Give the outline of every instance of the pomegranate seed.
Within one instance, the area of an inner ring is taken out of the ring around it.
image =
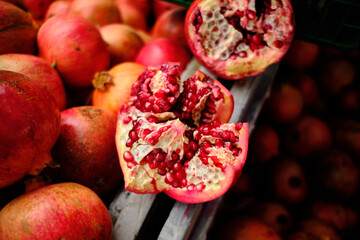
[[[212,131],[211,136],[214,137],[219,137],[220,135],[218,132],[214,131]]]
[[[273,45],[277,48],[281,48],[283,46],[283,42],[280,40],[275,40],[273,43]]]
[[[149,167],[152,169],[154,169],[158,167],[160,165],[159,162],[151,162],[150,164],[149,162]]]
[[[248,10],[247,13],[247,17],[251,20],[255,19],[256,15],[256,12],[251,10]]]
[[[230,139],[230,135],[228,131],[224,131],[222,134],[222,137],[224,141],[228,141]]]
[[[206,184],[200,183],[196,185],[195,188],[197,191],[201,191],[205,189],[206,186],[204,185]]]
[[[123,157],[126,162],[130,162],[134,161],[134,157],[130,151],[125,151],[123,155]]]
[[[182,169],[182,164],[178,162],[174,164],[173,169],[174,171],[178,171]]]
[[[151,133],[151,130],[147,128],[143,130],[143,135],[146,136]]]
[[[170,183],[174,182],[175,179],[173,173],[171,172],[167,172],[165,176],[165,182],[166,180],[169,184]]]
[[[205,126],[204,125],[201,129],[201,132],[205,135],[210,135],[210,133],[211,133],[209,128]]]
[[[158,168],[157,173],[158,171],[158,174],[163,176],[167,173],[166,169],[162,168]]]
[[[129,138],[128,140],[127,138],[126,145],[127,147],[131,148],[132,147],[134,142]]]
[[[179,171],[175,173],[175,177],[180,180],[187,178],[186,177],[186,173],[183,171]]]
[[[237,10],[233,13],[236,15],[240,18],[242,18],[244,16],[244,12],[239,10]]]
[[[216,104],[212,101],[208,101],[207,100],[206,105],[208,108],[212,108],[215,109],[216,108]]]
[[[170,160],[170,162],[169,160],[166,164],[167,168],[171,170],[171,168],[172,170],[175,164],[175,161]]]
[[[255,44],[259,45],[261,43],[262,39],[263,38],[259,35],[256,34],[252,36],[252,42]]]
[[[158,105],[154,104],[153,107],[154,111],[158,113],[160,113],[162,110],[161,109]]]
[[[197,143],[193,141],[191,141],[190,144],[190,148],[193,152],[197,151],[198,147]]]
[[[235,142],[236,141],[235,134],[233,132],[229,132],[230,137],[229,140],[231,142]]]
[[[181,179],[180,184],[181,182],[181,187],[185,187],[187,185],[187,181],[184,177],[184,179]]]
[[[201,145],[202,149],[205,150],[211,147],[211,145],[208,141],[204,141]]]
[[[148,120],[149,122],[154,123],[158,123],[158,119],[155,117],[149,117]]]
[[[172,152],[171,156],[172,160],[176,161],[179,160],[179,156],[176,152]]]
[[[126,124],[131,123],[129,122],[133,119],[129,116],[127,116],[123,119],[123,123]]]
[[[169,126],[163,126],[165,127],[161,127],[159,130],[160,132],[164,132],[169,131],[167,130],[171,127]]]
[[[187,186],[187,190],[189,191],[193,191],[195,187],[195,185],[193,184],[191,184]]]
[[[175,188],[180,187],[180,185],[179,180],[178,182],[175,178],[173,182],[172,181],[172,186]]]
[[[161,162],[159,168],[161,168],[165,169],[167,165],[166,162]]]
[[[215,146],[220,148],[223,147],[224,147],[224,141],[220,139],[217,139],[215,143]]]
[[[215,114],[217,112],[216,109],[212,108],[207,108],[206,111],[212,114]]]
[[[128,168],[132,168],[136,166],[137,164],[133,162],[128,162],[127,165]]]
[[[202,151],[201,151],[199,155],[200,158],[206,158],[208,154],[206,152]]]
[[[243,58],[247,57],[247,52],[246,51],[242,51],[239,53],[239,57]]]
[[[160,162],[164,161],[165,159],[165,154],[163,153],[157,153],[155,157],[155,161]]]
[[[133,142],[137,141],[139,137],[138,137],[137,133],[133,130],[132,129],[129,133],[129,137]]]
[[[176,103],[176,98],[172,96],[170,97],[167,98],[167,99],[170,104],[173,105]]]
[[[237,123],[235,124],[235,128],[237,131],[241,130],[241,129],[243,125],[243,123]]]
[[[238,156],[239,152],[237,148],[234,148],[230,151],[232,151],[234,156]]]
[[[208,165],[208,159],[206,156],[205,158],[201,158],[202,163],[206,165]]]
[[[193,152],[189,151],[188,150],[185,154],[185,157],[190,160],[190,158],[191,160],[194,156]]]

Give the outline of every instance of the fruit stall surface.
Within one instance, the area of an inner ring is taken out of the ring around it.
[[[165,0],[0,0],[0,240],[54,239],[163,240],[360,240],[360,22],[358,16],[360,3],[355,0],[312,0],[302,1],[280,0]],[[224,163],[215,154],[228,153]],[[214,128],[207,133],[201,132],[205,127]],[[165,150],[166,158],[158,154]]]

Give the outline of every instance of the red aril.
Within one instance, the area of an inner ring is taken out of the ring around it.
[[[174,8],[165,12],[157,18],[151,30],[151,33],[154,38],[168,38],[179,42],[185,46],[187,46],[187,43],[185,34],[184,23],[187,10],[184,8]]]
[[[131,96],[131,88],[132,84],[136,81],[139,75],[145,70],[145,66],[134,62],[124,62],[114,66],[109,70],[96,73],[92,83],[94,88],[92,96],[92,105],[98,107],[104,108],[112,111],[117,113],[121,107],[124,103],[129,101]]]
[[[188,10],[185,22],[185,33],[187,37],[188,44],[195,57],[210,71],[216,75],[225,79],[235,80],[248,76],[252,76],[264,71],[267,66],[280,60],[288,49],[292,40],[294,33],[294,19],[292,6],[290,0],[268,1],[225,1],[203,0],[195,0],[191,5]]]
[[[157,193],[163,191],[171,197],[181,202],[194,203],[204,202],[217,198],[226,192],[239,175],[246,159],[248,142],[248,123],[220,123],[218,115],[225,122],[229,121],[233,108],[233,99],[231,93],[214,80],[199,71],[182,84],[180,80],[180,67],[176,65],[163,65],[157,67],[148,67],[139,77],[132,87],[130,102],[121,109],[118,116],[116,142],[121,166],[124,176],[126,189],[138,193]]]
[[[144,45],[140,50],[134,62],[136,62],[145,66],[154,66],[165,63],[170,62],[174,62],[179,63],[182,70],[184,70],[191,59],[191,54],[186,47],[177,42],[170,39],[164,38],[159,38],[151,41]]]
[[[18,181],[28,174],[37,175],[51,160],[50,150],[55,143],[60,131],[60,111],[53,97],[45,87],[36,84],[22,74],[4,70],[0,70],[0,102],[1,106],[0,115],[0,188],[6,187]]]
[[[76,183],[59,183],[46,186],[20,196],[9,203],[0,212],[0,239],[26,240],[41,239],[45,240],[58,239],[91,239],[108,240],[112,239],[113,228],[110,215],[105,205],[102,201],[93,191],[86,187]]]
[[[96,72],[106,70],[110,62],[110,55],[106,44],[102,38],[98,29],[90,22],[82,17],[71,14],[65,15],[57,15],[46,20],[39,30],[37,37],[39,51],[39,55],[48,61],[49,63],[54,64],[56,69],[65,83],[72,88],[80,88],[90,86],[93,77]]]
[[[67,109],[61,112],[61,131],[56,143],[52,151],[52,155],[55,161],[60,164],[60,174],[67,181],[76,182],[88,187],[100,195],[106,194],[117,187],[121,181],[122,177],[121,171],[115,145],[116,114],[108,110],[91,106],[81,106]]]
[[[88,20],[93,23],[96,27],[100,27],[108,24],[121,22],[121,14],[116,4],[113,0],[73,0],[70,6],[69,13],[77,15],[82,17]]]
[[[0,1],[0,17],[3,21],[0,22],[0,54],[11,53],[21,53],[36,54],[36,39],[37,29],[34,24],[31,18],[25,11],[18,7],[13,4],[4,1]]]
[[[110,54],[111,61],[110,65],[113,66],[122,62],[129,61],[134,61],[141,48],[143,47],[144,43],[136,30],[130,26],[120,23],[114,23],[103,26],[99,28],[100,33],[103,39],[106,43],[108,47]]]
[[[44,86],[52,94],[56,101],[60,110],[64,109],[66,106],[66,95],[64,85],[62,80],[55,69],[45,60],[37,56],[28,54],[17,54],[6,54],[0,55],[0,69],[12,71],[20,73],[28,77],[37,84]]]

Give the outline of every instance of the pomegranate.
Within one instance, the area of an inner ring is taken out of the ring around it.
[[[39,55],[54,65],[64,82],[71,88],[80,88],[90,86],[93,77],[96,72],[108,69],[110,61],[110,55],[106,44],[102,38],[100,33],[91,22],[79,16],[69,14],[67,15],[60,15],[54,16],[45,21],[40,28],[37,36],[39,51]]]
[[[254,207],[253,212],[254,216],[255,216],[260,220],[269,226],[276,231],[279,235],[283,236],[291,230],[293,223],[292,217],[290,213],[284,205],[280,203],[276,202],[264,201],[266,202],[261,202]]]
[[[288,129],[286,129],[285,136],[285,144],[287,149],[291,154],[295,154],[299,157],[303,157],[308,156],[316,152],[322,151],[330,147],[332,143],[332,137],[329,128],[328,124],[319,118],[314,116],[306,115],[308,116],[303,116],[291,123]]]
[[[112,23],[117,23],[121,22],[121,15],[119,10],[116,4],[113,0],[73,0],[70,6],[69,13],[78,15],[90,21],[97,27],[103,26]]]
[[[36,84],[22,74],[10,71],[0,70],[0,102],[1,106],[0,115],[1,120],[0,123],[0,188],[8,186],[18,181],[28,174],[36,175],[44,168],[47,163],[51,162],[51,158],[50,151],[59,135],[60,129],[60,111],[53,97],[46,88]]]
[[[70,10],[71,2],[67,0],[57,0],[53,2],[52,2],[47,9],[44,18],[46,20],[51,17],[56,15],[67,14]]]
[[[227,220],[227,224],[225,224],[221,234],[221,239],[228,240],[281,240],[280,235],[276,233],[276,231],[261,221],[256,218],[251,216],[246,215],[244,216],[237,217],[233,219]]]
[[[141,48],[143,47],[144,43],[136,30],[130,26],[123,24],[118,23],[114,23],[103,26],[99,28],[100,33],[104,41],[107,43],[110,54],[111,61],[110,65],[113,66],[119,63],[127,61],[134,61]]]
[[[316,103],[317,100],[319,96],[318,84],[317,83],[312,76],[306,73],[302,72],[303,73],[296,73],[294,74],[290,77],[292,85],[300,91],[302,97],[303,103],[303,105],[309,106]]]
[[[76,183],[59,183],[46,186],[20,196],[9,203],[0,212],[0,239],[26,240],[41,239],[45,240],[56,239],[96,239],[111,240],[113,229],[110,215],[106,207],[102,201],[93,191],[86,187]]]
[[[0,1],[0,18],[3,21],[0,21],[0,54],[11,53],[23,53],[36,54],[36,39],[37,29],[34,24],[31,18],[25,11],[13,4],[4,1]]]
[[[66,95],[64,85],[62,80],[55,69],[46,61],[38,56],[27,54],[15,54],[6,54],[0,55],[0,69],[12,71],[20,73],[28,77],[33,81],[38,84],[44,86],[53,96],[61,111],[66,107]]]
[[[294,39],[289,49],[284,58],[285,62],[289,65],[294,69],[299,70],[304,70],[308,69],[313,66],[318,58],[319,54],[319,45],[309,42],[297,39]]]
[[[348,152],[348,153],[353,155],[356,157],[360,157],[360,121],[355,119],[349,119],[345,120],[335,121],[335,122],[332,127],[332,130],[334,134],[334,140],[337,145]]]
[[[357,192],[359,185],[359,178],[360,173],[358,168],[351,157],[346,153],[340,150],[335,149],[331,149],[321,154],[318,160],[316,168],[316,176],[319,183],[319,187],[318,191],[320,190],[333,199],[341,200],[350,198]]]
[[[100,195],[108,193],[116,187],[121,182],[122,176],[116,149],[115,144],[116,114],[110,111],[92,106],[81,106],[67,109],[61,112],[61,129],[59,137],[53,149],[52,153],[54,160],[60,164],[60,174],[64,177],[66,181],[76,182],[88,187]]]
[[[346,230],[354,227],[358,219],[358,214],[352,209],[348,207],[343,204],[334,202],[327,202],[318,200],[311,203],[310,208],[310,215],[315,218],[323,221],[333,226],[338,230]]]
[[[125,102],[128,102],[131,96],[131,88],[132,84],[136,81],[139,75],[145,70],[145,66],[138,64],[134,62],[124,62],[114,66],[109,70],[96,73],[93,80],[93,84],[94,88],[92,96],[92,105],[98,107],[104,108],[112,111],[117,113],[121,107]]]
[[[157,193],[163,191],[171,197],[181,202],[194,203],[204,202],[217,198],[226,192],[239,175],[246,159],[248,142],[248,123],[220,123],[229,121],[233,108],[233,99],[231,93],[217,81],[198,71],[183,83],[180,80],[180,65],[168,65],[164,64],[158,67],[148,67],[139,77],[132,87],[130,102],[121,109],[118,116],[116,142],[121,166],[124,176],[126,189],[138,193]]]
[[[297,229],[297,231],[290,235],[287,239],[288,240],[303,240],[301,239],[310,240],[325,240],[323,239],[332,240],[339,240],[341,239],[338,235],[333,227],[322,221],[318,219],[310,218],[308,219],[303,220],[298,224]]]
[[[306,198],[308,194],[308,186],[306,176],[303,167],[295,160],[289,157],[285,157],[278,159],[271,164],[270,175],[269,182],[273,193],[276,199],[283,203],[287,205],[297,205],[303,202]]]
[[[256,127],[250,137],[249,148],[249,157],[256,162],[262,163],[270,161],[273,158],[279,156],[279,145],[280,141],[279,136],[275,129],[268,125],[261,125]],[[258,150],[261,149],[261,151]]]
[[[299,116],[302,111],[303,107],[303,99],[300,90],[288,83],[282,83],[278,86],[274,86],[271,93],[264,106],[265,110],[273,121],[277,123],[288,123],[293,121]]]
[[[356,74],[356,68],[352,62],[344,58],[334,58],[323,64],[320,72],[319,81],[321,88],[325,92],[329,94],[338,94],[345,88],[349,86],[354,82]]]
[[[151,6],[151,0],[135,0],[137,1],[131,0],[115,0],[115,1],[119,8],[121,8],[121,5],[124,4],[130,4],[134,6],[141,11],[143,15],[147,17],[149,15]]]
[[[134,28],[140,30],[147,31],[148,27],[147,25],[148,25],[147,19],[146,17],[141,10],[132,4],[128,3],[121,3],[123,4],[117,6],[121,14],[121,22]]]
[[[187,46],[187,40],[186,40],[184,24],[187,10],[184,8],[174,8],[165,12],[157,18],[151,30],[151,33],[154,38],[168,38],[179,42],[185,46]]]
[[[161,64],[168,62],[178,62],[182,70],[184,70],[190,61],[192,56],[186,47],[177,42],[170,39],[164,38],[159,38],[151,41],[143,46],[140,50],[134,62],[136,62],[145,66],[153,66]]]
[[[183,8],[183,7],[177,4],[162,0],[152,0],[151,3],[153,5],[151,5],[153,12],[154,18],[156,19],[160,16],[165,12],[169,10]]]
[[[153,37],[149,32],[141,30],[142,29],[136,29],[137,34],[138,34],[144,43],[145,44],[146,44],[153,40]]]
[[[236,181],[232,186],[226,196],[224,200],[225,204],[222,205],[226,206],[230,206],[231,210],[235,209],[238,210],[246,209],[248,207],[256,200],[255,191],[255,189],[254,176],[245,171],[242,172],[242,173]]]
[[[21,0],[22,3],[25,9],[36,19],[43,19],[48,7],[54,0]]]
[[[267,66],[280,60],[288,49],[292,40],[294,33],[294,17],[291,3],[289,0],[259,1],[254,0],[250,1],[224,1],[202,0],[195,0],[191,5],[188,10],[185,22],[185,33],[187,37],[188,44],[195,57],[210,71],[216,75],[225,79],[235,80],[248,76],[253,76],[265,70]]]

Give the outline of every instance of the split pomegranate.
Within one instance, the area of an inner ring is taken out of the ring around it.
[[[265,70],[267,66],[280,60],[284,55],[290,46],[294,33],[294,17],[291,2],[288,0],[268,0],[259,2],[255,0],[248,1],[210,0],[195,0],[191,5],[188,10],[185,22],[185,31],[189,47],[196,58],[210,71],[222,78],[234,80],[242,78],[246,76],[253,76]]]
[[[118,152],[127,190],[138,193],[157,193],[163,191],[171,197],[181,202],[196,203],[212,200],[224,194],[240,174],[247,155],[248,143],[248,123],[227,123],[232,113],[233,107],[233,98],[230,92],[217,81],[198,71],[183,83],[180,80],[180,66],[164,64],[158,67],[148,67],[139,77],[137,82],[133,84],[130,101],[120,111],[118,117],[116,140]]]
[[[8,186],[18,181],[28,174],[37,175],[51,160],[50,151],[59,135],[60,129],[60,111],[53,97],[46,88],[36,84],[22,74],[4,70],[0,70],[0,105],[1,103],[0,113],[0,188]]]
[[[44,240],[63,239],[87,239],[108,240],[112,239],[113,227],[110,215],[104,203],[93,191],[86,187],[76,183],[64,183],[52,184],[35,190],[20,196],[9,203],[0,211],[0,240],[29,240],[40,239]]]

